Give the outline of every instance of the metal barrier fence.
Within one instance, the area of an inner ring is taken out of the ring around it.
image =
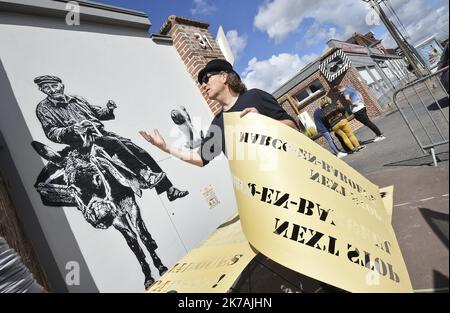
[[[410,83],[395,92],[393,96],[393,101],[423,153],[427,155],[431,152],[434,165],[437,166],[435,147],[449,143],[449,127],[448,108],[449,94],[440,79],[441,74],[448,70],[448,66],[440,70]],[[404,98],[399,98],[400,94]]]

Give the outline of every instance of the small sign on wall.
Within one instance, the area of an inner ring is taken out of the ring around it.
[[[217,206],[220,202],[211,185],[209,185],[201,190],[201,192],[209,206],[210,209],[212,209]]]
[[[199,45],[204,49],[213,49],[212,45],[211,44],[206,35],[198,33],[194,33],[194,35],[198,41]]]
[[[347,70],[350,66],[350,61],[346,55],[342,50],[338,50],[325,59],[320,65],[320,70],[329,82],[333,81]]]

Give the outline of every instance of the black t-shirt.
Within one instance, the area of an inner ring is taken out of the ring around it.
[[[340,106],[339,106],[335,103],[331,103],[333,104],[329,104],[322,108],[322,109],[324,116],[323,115],[322,120],[326,125],[327,123],[327,127],[331,128],[341,121],[342,120],[346,118],[345,113],[346,112],[344,108]]]
[[[251,89],[240,95],[236,102],[227,112],[240,112],[247,108],[253,107],[257,109],[260,114],[270,117],[276,120],[291,120],[295,122],[291,116],[281,107],[272,95],[264,91],[257,89]],[[200,153],[204,165],[208,164],[213,159],[223,151],[226,155],[225,146],[223,111],[217,115],[216,115],[212,122],[207,134],[202,142]]]

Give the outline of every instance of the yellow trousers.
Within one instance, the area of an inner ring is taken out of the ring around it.
[[[352,131],[352,129],[350,125],[346,119],[344,119],[332,127],[332,129],[337,135],[341,136],[341,137],[348,148],[352,150],[360,146],[360,144],[358,140]]]

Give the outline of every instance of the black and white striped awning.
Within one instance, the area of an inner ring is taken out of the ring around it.
[[[319,67],[321,72],[326,78],[330,82],[334,81],[338,77],[342,74],[350,67],[351,63],[349,59],[343,51],[340,48],[324,60],[322,62]]]

